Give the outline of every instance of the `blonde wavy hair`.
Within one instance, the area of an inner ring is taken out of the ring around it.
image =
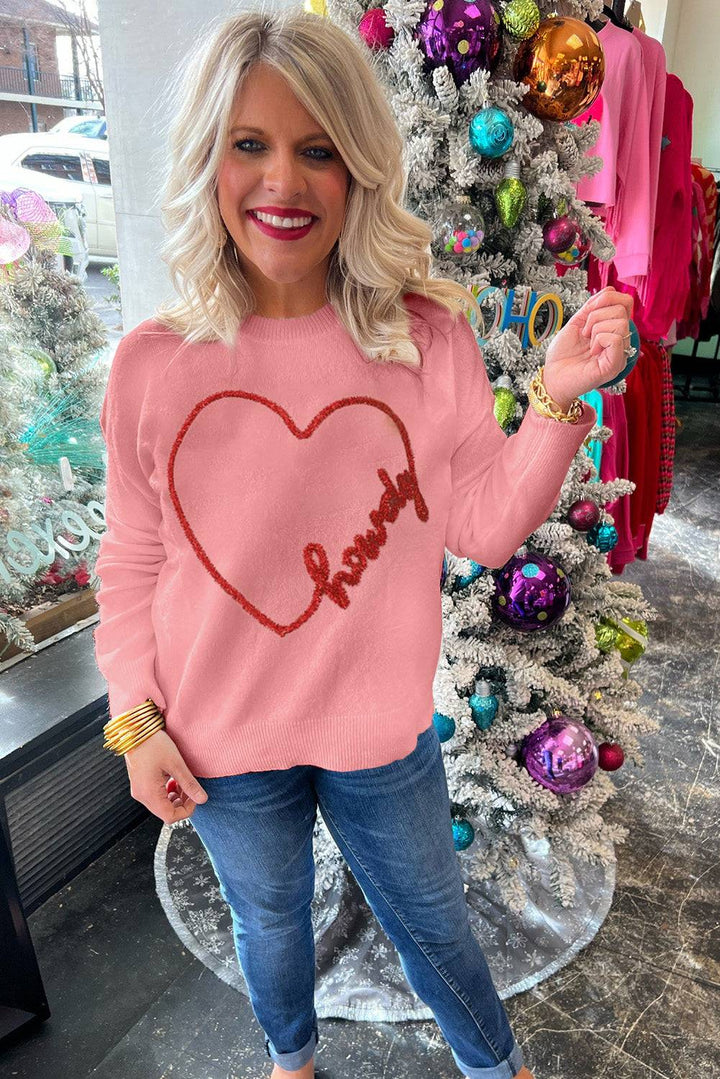
[[[238,262],[236,250],[219,212],[216,180],[226,149],[233,102],[252,66],[261,62],[281,73],[303,106],[330,136],[351,174],[343,227],[330,256],[326,282],[326,297],[355,343],[372,360],[421,367],[421,358],[412,339],[402,293],[416,293],[435,301],[455,314],[474,311],[482,325],[479,305],[469,290],[457,281],[431,276],[431,226],[403,208],[407,182],[403,161],[403,140],[377,74],[370,50],[328,19],[297,9],[247,11],[210,26],[191,56],[175,74],[177,111],[169,131],[169,153],[160,209],[167,236],[160,252],[179,298],[156,307],[154,318],[190,342],[222,340],[231,348],[242,320],[255,310],[255,296]]]

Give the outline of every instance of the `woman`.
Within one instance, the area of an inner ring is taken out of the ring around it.
[[[326,19],[287,13],[236,15],[212,30],[189,65],[171,138],[171,160],[163,207],[168,233],[165,255],[179,296],[123,338],[114,358],[100,420],[108,449],[106,530],[98,559],[100,622],[95,634],[97,663],[108,681],[112,719],[106,726],[107,746],[126,758],[132,795],[166,823],[192,817],[231,910],[237,953],[276,1079],[311,1077],[319,1029],[313,1002],[314,946],[310,909],[314,886],[312,839],[317,807],[393,944],[410,984],[432,1010],[462,1073],[470,1079],[531,1079],[471,930],[451,825],[447,785],[433,715],[432,686],[442,635],[439,580],[445,548],[493,567],[502,565],[556,505],[566,472],[596,416],[577,396],[617,375],[627,354],[629,299],[609,289],[591,299],[554,339],[521,430],[508,440],[493,418],[493,397],[473,332],[461,308],[478,306],[461,284],[430,276],[429,227],[403,209],[402,140],[363,47]]]

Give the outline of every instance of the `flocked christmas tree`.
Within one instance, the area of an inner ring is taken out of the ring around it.
[[[463,282],[483,304],[485,326],[473,323],[496,396],[496,417],[509,434],[516,430],[528,405],[527,388],[554,331],[589,298],[584,260],[589,250],[605,261],[615,253],[599,219],[576,197],[574,183],[601,168],[601,160],[586,155],[597,139],[598,123],[571,123],[597,98],[604,72],[603,48],[587,20],[600,16],[603,4],[589,0],[473,0],[394,0],[374,9],[352,0],[306,0],[306,8],[366,42],[370,60],[383,83],[405,141],[406,208],[433,227],[433,274]],[[644,651],[651,611],[637,585],[613,577],[605,555],[618,537],[606,506],[634,489],[628,480],[602,483],[590,447],[581,449],[569,471],[557,509],[500,572],[447,553],[441,582],[445,638],[434,685],[435,724],[440,736],[453,811],[453,831],[467,880],[495,882],[509,911],[520,912],[527,902],[524,837],[542,841],[553,902],[570,909],[577,899],[578,865],[614,865],[614,843],[626,839],[627,830],[604,820],[599,810],[617,790],[609,773],[626,763],[643,764],[637,733],[657,730],[657,722],[636,709],[641,685],[629,676],[630,666]],[[316,850],[319,879],[327,890],[343,870],[335,847],[319,823]],[[594,429],[595,447],[612,436],[608,427]]]
[[[27,652],[37,647],[22,617],[32,607],[92,583],[92,572],[104,524],[104,445],[98,419],[107,373],[101,361],[108,336],[78,277],[58,268],[56,256],[69,253],[63,227],[49,206],[33,191],[17,189],[2,193],[0,201],[0,441],[0,630],[6,641],[0,644],[0,659],[10,643]]]

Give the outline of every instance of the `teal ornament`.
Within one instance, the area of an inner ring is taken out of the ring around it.
[[[492,686],[487,681],[481,680],[475,683],[475,692],[469,697],[469,703],[474,721],[479,729],[485,731],[490,728],[497,713],[499,704],[498,699],[492,692]]]
[[[475,151],[480,155],[491,158],[499,158],[510,150],[514,141],[514,126],[507,114],[497,107],[491,106],[482,110],[471,119],[469,130],[469,141]]]
[[[618,533],[614,525],[606,523],[599,523],[591,528],[587,533],[587,543],[594,545],[602,552],[606,553],[612,550],[618,542]]]
[[[512,384],[508,375],[501,375],[497,380],[494,390],[494,404],[493,409],[495,418],[501,428],[506,429],[515,415],[517,401],[512,391]]]
[[[464,588],[479,578],[485,570],[485,567],[471,559],[471,570],[469,574],[457,575],[454,582],[455,588]]]
[[[454,719],[442,713],[434,712],[433,718],[433,722],[440,742],[444,742],[448,740],[454,735],[456,727]]]
[[[527,190],[520,177],[520,168],[517,162],[511,161],[506,165],[504,177],[495,191],[495,202],[498,214],[503,225],[508,228],[513,228],[517,223],[527,202]]]
[[[456,816],[452,816],[452,826],[454,845],[456,851],[461,851],[466,849],[473,843],[475,831],[469,821],[464,818]]]
[[[628,356],[628,361],[624,369],[613,379],[601,385],[601,388],[607,388],[615,385],[626,378],[635,366],[638,360],[641,348],[641,342],[639,333],[637,327],[631,319],[629,323],[630,335],[629,347],[635,350]]]

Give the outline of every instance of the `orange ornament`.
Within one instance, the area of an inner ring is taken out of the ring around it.
[[[521,44],[516,53],[514,71],[516,81],[526,83],[529,89],[523,100],[525,107],[540,119],[564,122],[576,118],[593,104],[600,92],[605,74],[605,57],[599,38],[591,26],[581,20],[569,17],[550,17],[542,21],[535,35]]]

